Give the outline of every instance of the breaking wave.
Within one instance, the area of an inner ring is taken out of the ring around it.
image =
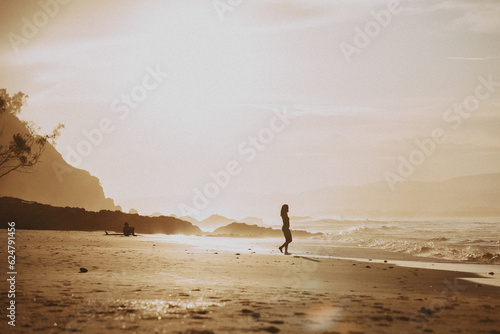
[[[379,222],[373,223],[359,224],[355,226],[345,226],[341,229],[333,232],[324,232],[323,238],[335,244],[366,247],[380,249],[417,256],[446,260],[486,264],[500,264],[500,240],[489,237],[500,235],[500,223],[492,222],[483,223],[455,222],[451,223],[435,222],[394,222],[388,223]]]

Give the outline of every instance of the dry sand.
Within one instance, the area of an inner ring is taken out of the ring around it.
[[[471,277],[471,274],[393,266],[389,263],[367,263],[348,260],[287,256],[279,254],[260,254],[246,248],[237,253],[210,247],[160,243],[141,238],[103,236],[102,232],[16,231],[17,266],[16,295],[16,327],[7,326],[8,287],[4,278],[0,286],[2,313],[0,333],[115,333],[319,333],[500,333],[500,288],[458,280],[457,277]],[[1,276],[7,276],[6,246],[1,246]],[[1,245],[5,245],[7,230],[0,230]],[[81,266],[89,270],[80,274]]]

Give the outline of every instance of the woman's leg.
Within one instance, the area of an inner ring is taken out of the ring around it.
[[[283,252],[283,250],[282,250],[286,245],[287,247],[287,243],[285,240],[285,243],[279,247],[280,252],[284,253]]]
[[[288,247],[291,242],[291,240],[287,240],[285,248],[285,255],[290,255],[290,253],[288,253]]]
[[[284,232],[286,240],[284,248],[285,248],[285,255],[289,255],[288,250],[288,246],[292,241],[291,231],[289,230],[288,230],[284,231]]]
[[[283,248],[288,246],[287,230],[283,228],[282,229],[285,239],[285,241],[279,248],[280,252],[284,253],[283,252]],[[285,251],[286,253],[286,250]]]

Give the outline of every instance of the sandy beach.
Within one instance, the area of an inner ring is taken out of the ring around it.
[[[500,1],[326,0],[269,0],[113,1],[28,0],[2,2],[0,15],[0,193],[0,334],[119,333],[227,334],[232,333],[391,334],[429,333],[500,334]]]
[[[5,314],[8,305],[6,280],[2,278],[2,333],[59,333],[66,332],[99,333],[119,332],[136,333],[335,333],[499,333],[500,288],[456,279],[474,275],[464,273],[394,266],[390,263],[372,263],[295,255],[285,256],[278,253],[264,254],[251,248],[234,252],[225,247],[214,247],[219,242],[224,244],[224,238],[210,238],[210,244],[194,246],[184,243],[162,243],[142,237],[105,236],[100,232],[73,232],[18,230],[16,234],[16,327],[8,326]],[[2,275],[8,270],[2,260]],[[6,250],[2,246],[1,257],[6,258]],[[3,240],[7,230],[1,230]],[[86,268],[87,272],[81,273],[79,268]]]

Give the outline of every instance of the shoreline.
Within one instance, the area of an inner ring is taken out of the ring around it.
[[[469,278],[471,277],[459,278],[479,284],[484,284],[500,288],[500,265],[482,264],[473,263],[453,262],[416,261],[392,260],[385,262],[397,266],[432,270],[449,271],[472,274],[478,275],[478,278]],[[371,262],[376,263],[383,263],[387,260],[377,259],[367,259],[340,257],[330,257],[337,259],[343,259],[369,263]],[[423,258],[426,260],[434,260],[431,258]],[[492,271],[493,275],[488,274]]]
[[[403,267],[374,261],[368,263],[348,259],[318,258],[306,254],[286,256],[277,253],[261,254],[257,245],[252,246],[237,240],[240,252],[233,252],[234,240],[222,239],[206,244],[190,245],[188,237],[179,236],[177,243],[149,240],[145,237],[106,237],[100,232],[70,232],[18,230],[16,235],[17,261],[17,325],[14,330],[6,326],[5,318],[0,324],[1,333],[51,333],[64,331],[98,333],[127,330],[137,333],[259,333],[420,333],[424,331],[440,333],[495,332],[499,327],[500,288],[488,285],[478,285],[460,278],[475,278],[471,273]],[[8,299],[0,293],[2,310]],[[2,280],[0,290],[7,291],[6,281]],[[6,238],[6,230],[0,230],[0,238]],[[6,250],[1,248],[0,257],[6,257]],[[1,264],[0,269],[4,273],[6,264]],[[79,272],[84,267],[88,272]]]
[[[500,287],[500,264],[474,263],[462,261],[457,261],[412,255],[380,249],[376,249],[367,247],[344,245],[328,245],[338,250],[342,249],[342,253],[359,253],[365,250],[373,256],[369,257],[353,257],[346,255],[340,256],[336,256],[312,254],[310,252],[297,254],[290,250],[293,256],[306,256],[316,258],[325,258],[350,260],[360,262],[384,263],[385,260],[390,264],[406,267],[434,270],[442,270],[460,272],[464,272],[478,275],[478,278],[466,278],[469,280],[479,284],[485,284]],[[193,239],[192,241],[206,240],[207,237],[215,239],[227,239],[226,237],[210,236],[184,236],[181,238],[185,240]],[[228,239],[243,240],[251,245],[258,241],[265,242],[255,238],[240,238],[236,237]],[[280,255],[275,249],[261,247],[262,254],[275,254]],[[267,245],[274,241],[278,244],[282,239],[266,238]],[[157,239],[160,243],[162,238],[154,238],[155,235],[144,235],[145,238]],[[167,240],[171,242],[175,242],[176,236],[167,236]],[[308,239],[297,239],[291,245],[291,250],[297,242],[304,241]],[[225,251],[232,252],[238,252],[238,249],[232,248]],[[198,247],[208,246],[203,242],[202,245],[194,245]],[[491,271],[495,275],[488,275]],[[213,243],[208,243],[208,245],[213,245]]]

